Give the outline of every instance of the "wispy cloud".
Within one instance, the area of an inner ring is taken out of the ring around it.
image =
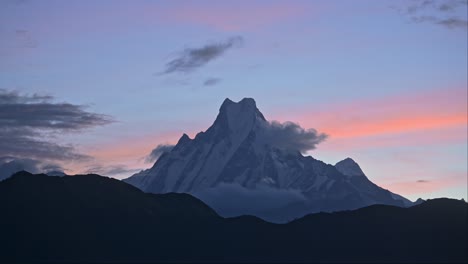
[[[467,20],[454,17],[451,18],[441,19],[435,22],[437,24],[445,26],[449,28],[462,28],[467,29],[468,27],[468,22]]]
[[[64,170],[60,165],[53,163],[46,162],[33,159],[11,157],[7,156],[2,156],[4,157],[0,157],[0,180],[4,179],[9,177],[16,172],[23,170],[27,171],[31,173],[46,173],[52,171],[62,171]]]
[[[467,92],[465,88],[432,90],[421,92],[416,92],[403,95],[390,95],[380,98],[373,98],[358,100],[347,103],[340,102],[335,104],[330,102],[325,105],[320,105],[301,107],[295,110],[283,111],[279,114],[274,116],[276,120],[289,120],[294,119],[302,125],[308,127],[315,127],[330,135],[327,145],[339,140],[341,146],[354,146],[358,139],[372,143],[372,137],[380,136],[381,143],[385,143],[384,139],[390,136],[419,134],[419,138],[425,138],[429,135],[440,134],[437,138],[443,138],[447,140],[445,136],[453,136],[466,128],[467,122],[466,115],[467,99]],[[440,133],[441,129],[455,129],[453,133]],[[410,137],[412,141],[419,142],[418,136]],[[408,144],[412,142],[402,141],[402,144]],[[431,134],[431,130],[438,132]]]
[[[174,145],[166,144],[159,144],[156,148],[155,147],[147,157],[146,155],[145,162],[148,163],[153,163],[163,154],[167,152],[170,152],[174,147]]]
[[[208,44],[202,47],[196,48],[188,48],[181,52],[173,59],[166,63],[165,68],[161,74],[180,73],[189,73],[205,65],[209,62],[221,56],[228,50],[232,48],[240,46],[243,42],[243,37],[237,36],[228,39],[222,42]]]
[[[466,176],[466,172],[461,173],[455,173],[451,175],[434,178],[430,180],[416,180],[418,181],[410,180],[405,180],[396,178],[394,179],[388,179],[387,182],[380,182],[379,185],[383,187],[399,194],[406,195],[422,195],[420,194],[429,195],[435,192],[448,188],[452,188],[458,186],[466,186],[467,182]]]
[[[96,164],[89,166],[85,172],[85,173],[92,174],[97,174],[107,176],[115,176],[124,174],[127,177],[141,170],[142,169],[137,169],[129,168],[128,166],[120,164],[114,165],[103,165]]]
[[[204,87],[205,86],[214,86],[222,81],[221,80],[220,78],[209,78],[207,79],[203,82]]]
[[[467,12],[468,0],[416,0],[406,2],[408,5],[404,7],[393,7],[401,14],[409,18],[411,22],[418,23],[427,22],[453,29],[457,28],[468,29]]]
[[[0,127],[0,155],[9,155],[17,157],[23,157],[39,159],[69,161],[86,161],[91,159],[91,157],[85,154],[78,152],[73,145],[63,145],[55,143],[51,141],[55,136],[41,131],[28,128],[21,129],[8,127]],[[40,138],[49,138],[49,140],[43,140]]]
[[[45,95],[22,95],[15,91],[9,91],[0,89],[0,127],[28,128],[43,129],[76,131],[88,128],[107,124],[113,121],[107,116],[85,111],[83,105],[76,105],[68,103],[56,103],[52,102],[53,97]]]
[[[418,183],[427,183],[431,181],[425,180],[417,180]]]
[[[69,133],[78,132],[88,128],[105,125],[112,122],[111,117],[86,111],[85,106],[66,103],[55,103],[52,96],[33,94],[34,95],[21,94],[16,91],[8,91],[0,88],[0,156],[11,156],[23,158],[32,158],[56,160],[87,160],[91,158],[76,151],[72,145],[62,145],[52,142],[60,133]]]

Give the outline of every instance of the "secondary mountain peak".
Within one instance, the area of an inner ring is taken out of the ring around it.
[[[345,159],[335,164],[335,166],[339,172],[340,171],[343,174],[347,176],[365,176],[365,175],[358,164],[352,159],[348,157],[348,158]]]
[[[179,145],[180,144],[185,144],[183,143],[187,142],[191,140],[189,136],[185,133],[184,133],[179,140],[177,144]]]
[[[425,200],[421,198],[419,198],[412,204],[417,205],[418,205],[425,202]]]

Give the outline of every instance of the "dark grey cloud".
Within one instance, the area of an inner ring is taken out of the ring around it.
[[[108,116],[85,111],[85,106],[66,103],[54,103],[50,101],[54,98],[50,96],[41,96],[36,94],[32,95],[21,95],[17,92],[0,89],[0,127],[6,127],[22,128],[26,127],[38,129],[69,130],[81,130],[87,128],[108,124],[112,121]]]
[[[431,181],[428,180],[417,180],[418,183],[427,183]]]
[[[325,140],[329,136],[325,134],[317,132],[317,130],[313,129],[304,129],[299,125],[295,123],[291,122],[280,123],[280,122],[273,121],[264,125],[264,133],[263,140],[265,140],[267,144],[283,149],[298,151],[303,153],[315,149],[317,145]]]
[[[203,83],[204,86],[213,86],[221,82],[221,79],[219,78],[210,78],[206,79]]]
[[[53,142],[57,141],[57,136],[64,133],[80,132],[86,129],[107,124],[113,121],[110,117],[86,111],[85,106],[66,103],[53,103],[53,96],[36,94],[30,95],[24,95],[17,92],[0,89],[0,156],[11,156],[23,158],[38,158],[42,160],[90,160],[89,156],[77,152],[73,146],[60,144]]]
[[[174,145],[166,144],[160,144],[155,148],[153,149],[149,155],[145,158],[145,162],[148,163],[154,163],[162,154],[166,152],[170,152],[174,147]]]
[[[19,104],[23,103],[40,102],[47,102],[53,100],[53,97],[49,95],[40,95],[35,93],[31,95],[21,95],[16,91],[9,91],[5,89],[0,89],[0,105],[7,104]]]
[[[465,20],[457,18],[444,18],[444,19],[433,17],[435,16],[421,16],[417,17],[412,17],[413,22],[420,23],[425,22],[429,22],[447,27],[448,28],[468,28],[468,24],[467,20]]]
[[[16,172],[24,170],[33,173],[46,173],[54,171],[57,172],[63,172],[64,170],[62,167],[56,164],[52,163],[43,162],[38,160],[31,159],[17,158],[8,156],[0,157],[0,180],[6,179]]]
[[[436,8],[440,11],[447,12],[451,12],[455,11],[458,7],[464,4],[465,5],[466,5],[466,1],[448,1],[444,3],[442,3]]]
[[[461,8],[465,8],[468,4],[468,0],[414,0],[410,1],[407,1],[407,6],[403,8],[400,7],[399,10],[410,14],[414,14],[419,12],[430,11],[436,11],[448,13],[452,13],[455,12]]]
[[[413,23],[422,23],[427,22],[453,29],[457,28],[468,29],[467,12],[468,0],[417,0],[413,1],[409,1],[407,7],[394,7],[399,13],[409,18]]]
[[[90,156],[77,152],[72,145],[61,145],[53,142],[49,139],[55,138],[55,136],[44,133],[29,128],[17,129],[19,128],[0,127],[0,155],[12,155],[22,157],[45,159],[52,160],[65,160],[86,161],[91,159]],[[49,140],[42,140],[41,137],[48,137]]]
[[[448,18],[446,19],[441,19],[436,22],[436,24],[442,25],[447,27],[450,28],[463,28],[467,29],[468,27],[468,21],[463,19],[455,18]]]
[[[259,185],[254,189],[247,189],[238,184],[222,183],[215,187],[202,190],[194,193],[193,195],[205,202],[222,216],[225,217],[233,217],[243,215],[261,215],[268,211],[281,208],[294,203],[303,202],[307,200],[303,194],[299,190],[289,189],[279,189],[263,185]]]
[[[238,46],[243,43],[243,38],[239,36],[230,38],[225,41],[217,43],[208,44],[202,47],[198,48],[188,48],[183,51],[175,58],[166,63],[165,68],[162,74],[176,73],[177,72],[184,73],[188,73],[193,71],[203,66],[209,62],[221,56],[228,50],[234,47]]]

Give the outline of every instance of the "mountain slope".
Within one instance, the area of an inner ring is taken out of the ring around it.
[[[130,263],[141,262],[289,262],[445,262],[467,262],[467,220],[468,205],[462,201],[447,199],[430,200],[410,208],[376,205],[352,211],[313,214],[287,224],[271,224],[251,216],[224,219],[196,198],[186,194],[169,194],[161,195],[147,194],[125,183],[96,175],[84,175],[65,177],[33,175],[23,171],[0,183],[0,233],[0,263],[64,262],[85,263],[108,262]]]
[[[287,145],[278,137],[277,133],[287,133],[286,129],[296,129],[286,125],[281,126],[267,121],[261,112],[257,109],[255,101],[250,98],[245,98],[237,103],[227,99],[223,102],[215,122],[204,132],[200,132],[191,140],[185,133],[179,140],[176,146],[169,152],[162,155],[150,169],[138,173],[124,180],[146,192],[157,193],[177,192],[190,193],[200,198],[218,211],[221,215],[228,216],[242,215],[247,213],[256,215],[271,221],[283,222],[313,212],[353,209],[373,204],[383,204],[401,206],[408,205],[410,201],[381,188],[369,181],[357,164],[349,158],[333,166],[308,156],[303,156],[295,146]],[[268,188],[268,192],[289,192],[298,193],[297,198],[287,201],[277,207],[264,205],[245,210],[246,205],[234,210],[225,210],[227,206],[218,202],[229,200],[242,200],[246,198],[237,196],[220,199],[209,199],[217,195],[226,185],[231,189],[237,189],[239,194],[257,193]]]

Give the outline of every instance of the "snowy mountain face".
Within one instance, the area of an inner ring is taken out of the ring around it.
[[[358,164],[353,160],[351,158],[347,158],[335,164],[336,169],[344,175],[350,177],[365,177],[365,175]]]
[[[152,168],[140,172],[124,180],[146,192],[157,193],[177,192],[190,193],[200,198],[224,216],[233,216],[247,214],[252,214],[274,222],[284,222],[316,211],[332,211],[353,209],[373,204],[383,204],[405,206],[410,201],[381,188],[369,181],[356,162],[349,158],[339,162],[334,166],[315,159],[309,156],[304,156],[297,150],[284,146],[270,137],[269,123],[257,108],[254,99],[245,98],[237,103],[226,98],[213,125],[204,132],[200,132],[191,140],[185,133],[179,140],[175,147],[169,152],[161,155]]]

